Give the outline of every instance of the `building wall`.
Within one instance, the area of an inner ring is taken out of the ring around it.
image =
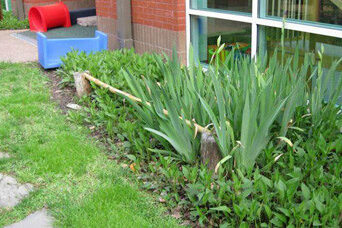
[[[108,48],[112,50],[120,48],[120,47],[117,35],[117,17],[116,4],[116,0],[96,0],[96,10],[98,23],[98,30],[105,32],[108,36]]]
[[[175,47],[184,64],[186,60],[186,48],[185,17],[185,0],[131,0],[133,42],[135,50],[139,53],[150,52],[165,53],[169,55],[172,53],[172,49]],[[120,44],[117,31],[117,25],[116,0],[96,0],[96,4],[98,20],[98,29],[108,34],[109,38],[109,49],[116,49],[120,48]]]
[[[134,44],[135,48],[138,53],[149,52],[165,53],[169,55],[172,53],[173,48],[175,48],[184,63],[186,59],[186,41],[185,24],[186,26],[185,17],[185,0],[132,0],[132,11],[133,33]]]
[[[62,0],[68,7],[69,10],[73,10],[82,8],[86,8],[95,7],[95,0]],[[29,9],[33,6],[39,5],[46,5],[50,4],[57,3],[60,1],[58,0],[23,0],[24,6],[25,15],[27,18]],[[16,0],[12,0],[12,6],[14,14],[16,15]]]

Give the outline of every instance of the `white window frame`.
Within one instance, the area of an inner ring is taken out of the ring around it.
[[[11,0],[5,0],[5,10],[8,11],[9,11],[9,1]]]
[[[259,0],[252,0],[252,16],[243,15],[228,11],[224,12],[215,12],[215,11],[191,9],[190,6],[190,0],[186,0],[186,37],[187,59],[187,64],[189,64],[189,49],[191,40],[190,27],[191,26],[190,21],[190,16],[200,16],[218,19],[228,20],[247,23],[251,24],[252,31],[251,38],[251,54],[253,58],[257,55],[258,35],[258,26],[266,26],[271,27],[282,28],[284,23],[284,28],[290,30],[303,32],[333,37],[338,38],[342,38],[342,29],[336,29],[330,28],[317,24],[318,25],[307,23],[299,23],[287,21],[285,23],[278,19],[263,18],[259,17]]]

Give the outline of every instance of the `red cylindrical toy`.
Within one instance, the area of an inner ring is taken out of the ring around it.
[[[42,6],[35,6],[30,8],[29,13],[29,18],[30,30],[36,32],[46,32],[49,28],[60,27],[69,27],[71,26],[70,15],[69,11],[67,7],[64,3],[60,2],[60,3],[50,5]]]

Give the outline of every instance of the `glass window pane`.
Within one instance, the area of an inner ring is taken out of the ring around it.
[[[250,13],[252,12],[252,0],[191,0],[191,8],[196,9],[214,9],[225,10]]]
[[[220,57],[223,61],[229,52],[234,47],[238,48],[242,54],[250,55],[251,51],[251,25],[247,23],[237,22],[219,19],[202,17],[198,16],[191,16],[191,41],[194,49],[194,53],[195,57],[204,63],[208,63],[210,60],[214,51],[217,49],[217,40],[220,35],[221,37],[221,43],[225,43],[225,48],[222,52]]]
[[[261,7],[261,16],[265,16],[266,11],[266,16],[283,17],[285,16],[288,19],[316,22],[337,25],[342,25],[342,0],[262,0]]]
[[[303,62],[305,53],[312,53],[312,56],[317,60],[319,60],[318,51],[321,51],[321,46],[324,46],[323,60],[322,64],[323,68],[323,73],[326,74],[332,65],[333,61],[340,59],[342,56],[342,39],[320,35],[302,32],[288,30],[284,30],[284,43],[285,53],[286,57],[292,57],[294,53],[297,46],[298,45],[300,53],[299,59],[300,63]],[[258,50],[260,55],[264,56],[267,51],[267,56],[272,56],[274,54],[274,50],[278,47],[280,51],[281,45],[282,29],[263,26],[259,26],[259,39]],[[342,69],[342,63],[337,67],[336,77],[341,77]],[[342,105],[342,93],[340,99],[338,103]],[[281,59],[281,53],[279,50],[278,54]]]

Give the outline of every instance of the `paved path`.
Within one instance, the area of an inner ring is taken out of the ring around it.
[[[24,30],[0,30],[0,62],[2,61],[17,62],[29,62],[36,61],[38,60],[37,47],[36,47],[28,42],[17,38],[10,34],[16,33],[22,31],[26,31]]]
[[[13,207],[19,203],[22,199],[26,197],[33,188],[33,186],[29,184],[21,184],[16,181],[13,177],[5,175],[0,173],[0,207],[8,208]]]
[[[0,208],[5,208],[9,209],[19,204],[21,200],[29,195],[30,191],[33,191],[33,186],[29,184],[21,184],[16,181],[16,179],[10,176],[0,173]],[[13,224],[4,228],[52,228],[53,219],[48,213],[46,209],[41,210],[31,214],[21,221]],[[0,151],[0,159],[6,159],[11,158],[9,154]]]
[[[46,209],[42,209],[42,210],[36,212],[28,216],[23,220],[19,222],[5,227],[6,228],[52,228],[53,220],[48,213]]]

